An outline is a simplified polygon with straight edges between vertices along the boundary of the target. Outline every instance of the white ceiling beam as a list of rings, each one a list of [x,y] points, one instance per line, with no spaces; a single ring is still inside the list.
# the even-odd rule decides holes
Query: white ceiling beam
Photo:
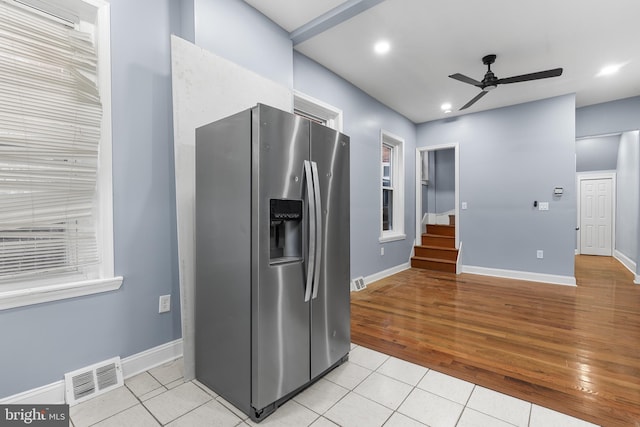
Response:
[[[341,23],[346,21],[359,14],[375,6],[385,0],[349,0],[319,16],[306,24],[289,33],[294,46],[307,40]]]

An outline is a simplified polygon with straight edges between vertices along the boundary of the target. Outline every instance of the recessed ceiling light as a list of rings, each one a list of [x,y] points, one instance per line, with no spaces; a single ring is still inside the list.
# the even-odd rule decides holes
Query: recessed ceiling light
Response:
[[[377,54],[382,55],[388,53],[391,47],[389,42],[385,40],[382,40],[377,42],[374,46],[374,50]]]
[[[603,76],[607,76],[615,74],[624,66],[627,64],[625,63],[620,63],[618,64],[613,64],[603,67],[597,75],[599,77]]]
[[[451,110],[452,106],[451,103],[445,103],[441,105],[441,109],[444,111],[449,110]]]

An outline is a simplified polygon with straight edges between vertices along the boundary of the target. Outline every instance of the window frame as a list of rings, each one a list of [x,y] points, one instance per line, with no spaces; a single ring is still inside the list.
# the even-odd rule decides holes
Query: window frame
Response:
[[[405,139],[384,130],[380,130],[380,145],[379,158],[380,166],[379,170],[380,200],[380,207],[379,211],[380,219],[380,234],[379,241],[380,243],[407,239],[406,238],[404,222],[405,186],[405,168],[404,149]],[[393,223],[389,230],[384,230],[383,211],[384,207],[383,196],[384,190],[392,190],[392,213]],[[391,147],[391,187],[383,186],[383,172],[385,165],[382,160],[383,146]]]
[[[110,43],[110,4],[102,0],[56,0],[47,2],[53,15],[59,16],[53,20],[68,20],[68,16],[78,17],[77,25],[82,29],[88,25],[93,26],[98,62],[98,83],[103,110],[98,160],[98,176],[96,186],[95,212],[96,218],[96,236],[100,261],[89,277],[75,275],[20,281],[4,284],[0,288],[0,310],[3,310],[119,289],[123,281],[123,277],[114,275],[113,212],[112,179],[112,138],[111,115],[111,76]],[[41,10],[44,2],[36,0],[24,0],[20,2]],[[73,9],[67,17],[55,13],[59,10],[68,11],[73,5]]]
[[[340,132],[343,132],[343,111],[329,104],[298,91],[294,91],[294,100],[293,105],[294,113],[299,113],[299,115],[313,119],[317,119],[324,121],[324,125]]]

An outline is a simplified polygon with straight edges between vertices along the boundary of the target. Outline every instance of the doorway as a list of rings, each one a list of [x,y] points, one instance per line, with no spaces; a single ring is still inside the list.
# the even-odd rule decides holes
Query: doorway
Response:
[[[587,255],[612,256],[615,245],[615,188],[615,172],[606,174],[592,174],[578,175],[578,205],[579,221],[578,246],[580,254]]]
[[[640,282],[638,275],[640,264],[638,233],[640,226],[640,131],[633,130],[607,134],[581,137],[576,139],[576,188],[577,210],[576,254],[590,254],[613,257],[636,275],[636,282]],[[605,207],[604,213],[600,213],[602,206],[608,206],[607,197],[608,188],[607,178],[611,183],[611,222],[610,239],[607,221],[600,225],[597,219],[582,218],[582,216],[609,216]],[[592,199],[588,200],[582,193],[592,191]],[[611,246],[610,252],[606,245],[610,242]],[[587,206],[590,202],[595,204],[591,207]],[[584,188],[593,184],[591,188]],[[587,211],[593,209],[592,213]]]
[[[459,212],[459,208],[460,204],[459,199],[459,143],[450,143],[446,144],[416,148],[416,199],[416,230],[415,243],[420,242],[422,234],[424,230],[426,222],[431,221],[438,221],[438,214],[443,216],[452,211],[455,219],[455,248],[460,249],[460,234],[461,224]],[[435,189],[435,183],[433,179],[437,165],[434,161],[434,157],[437,152],[445,153],[443,150],[452,150],[453,154],[453,189],[452,206],[445,207],[445,212],[438,212],[434,209],[433,216],[426,215],[424,206],[430,190]]]

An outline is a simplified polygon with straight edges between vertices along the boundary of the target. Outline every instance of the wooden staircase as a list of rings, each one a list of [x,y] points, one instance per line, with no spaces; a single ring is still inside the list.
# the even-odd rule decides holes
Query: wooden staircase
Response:
[[[411,267],[447,272],[456,273],[456,266],[458,254],[458,249],[455,248],[455,218],[452,214],[448,225],[434,225],[428,224],[426,227],[426,233],[422,234],[420,245],[414,247],[414,255],[411,259]]]

